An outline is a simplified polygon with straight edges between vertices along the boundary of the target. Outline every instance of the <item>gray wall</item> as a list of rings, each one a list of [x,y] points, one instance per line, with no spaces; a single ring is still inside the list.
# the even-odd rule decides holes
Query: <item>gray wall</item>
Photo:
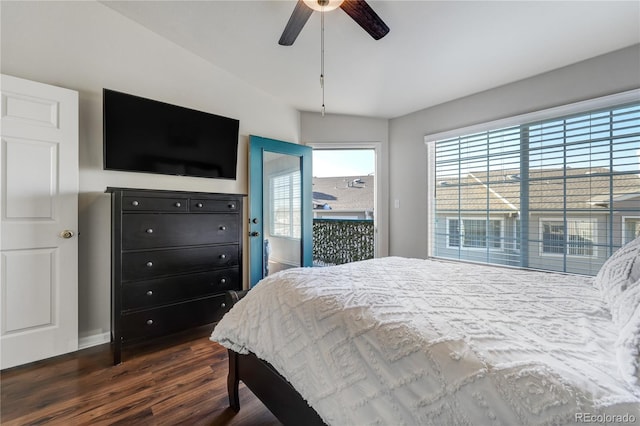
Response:
[[[291,107],[160,37],[98,2],[13,2],[1,1],[1,73],[69,88],[79,92],[80,106],[79,187],[79,332],[81,345],[95,344],[108,337],[110,325],[110,197],[104,193],[106,186],[236,193],[247,193],[247,143],[249,133],[294,142],[299,141],[299,113]],[[102,166],[102,87],[117,90],[234,118],[240,119],[240,140],[237,180],[223,180],[105,171]],[[245,269],[248,255],[245,250]]]
[[[389,232],[389,254],[394,255],[423,258],[427,256],[427,237],[428,227],[426,215],[427,205],[426,184],[427,178],[426,149],[423,136],[473,125],[630,90],[640,88],[640,45],[633,46],[534,77],[389,120],[389,200],[394,205],[390,209]]]

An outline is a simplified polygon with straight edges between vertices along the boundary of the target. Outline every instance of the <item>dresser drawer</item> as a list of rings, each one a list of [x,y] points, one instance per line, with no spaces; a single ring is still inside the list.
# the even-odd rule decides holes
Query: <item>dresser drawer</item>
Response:
[[[122,316],[122,332],[121,337],[123,341],[159,336],[197,326],[211,323],[219,320],[226,310],[224,304],[224,294],[196,300],[128,314]]]
[[[239,205],[237,200],[231,199],[223,200],[225,199],[200,199],[196,198],[190,200],[190,210],[192,213],[205,212],[239,212]]]
[[[183,249],[154,250],[122,253],[122,281],[128,281],[154,278],[166,275],[176,275],[195,272],[202,272],[239,265],[239,246],[235,244],[214,246],[181,248]]]
[[[150,280],[132,282],[123,284],[122,293],[122,310],[142,309],[185,300],[217,294],[233,289],[241,290],[242,284],[240,280],[239,267],[193,274],[167,277]]]
[[[122,210],[127,211],[144,211],[179,212],[186,212],[188,209],[189,203],[189,198],[173,197],[162,198],[158,197],[148,197],[122,196]]]
[[[239,222],[237,214],[200,214],[196,215],[178,214],[148,214],[124,214],[122,224],[122,244],[123,250],[190,245],[199,245],[237,242],[239,238]]]

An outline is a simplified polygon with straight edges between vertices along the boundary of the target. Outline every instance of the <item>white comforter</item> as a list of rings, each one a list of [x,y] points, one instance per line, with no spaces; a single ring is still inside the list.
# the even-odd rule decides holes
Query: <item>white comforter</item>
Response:
[[[274,366],[300,393],[329,425],[460,425],[579,424],[590,420],[608,420],[612,423],[634,420],[640,423],[640,389],[625,382],[618,372],[614,346],[618,331],[590,278],[441,261],[391,257],[326,268],[303,268],[287,270],[264,279],[228,312],[212,333],[212,339],[237,352],[252,352]]]

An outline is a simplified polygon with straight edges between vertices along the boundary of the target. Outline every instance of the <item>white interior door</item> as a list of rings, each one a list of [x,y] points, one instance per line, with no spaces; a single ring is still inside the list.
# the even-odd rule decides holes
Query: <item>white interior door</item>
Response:
[[[77,218],[78,174],[78,93],[70,90],[3,75],[0,81],[1,101],[0,212],[0,368],[6,368],[77,350],[78,338],[77,273],[78,269]]]

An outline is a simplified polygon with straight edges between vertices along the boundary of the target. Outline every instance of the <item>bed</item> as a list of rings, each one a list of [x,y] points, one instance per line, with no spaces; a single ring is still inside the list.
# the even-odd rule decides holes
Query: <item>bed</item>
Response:
[[[375,425],[486,425],[614,423],[640,422],[640,238],[617,251],[604,265],[596,278],[444,261],[390,257],[330,267],[289,269],[265,278],[232,307],[215,328],[210,338],[229,349],[229,397],[232,408],[239,410],[238,381],[242,380],[284,424]]]

